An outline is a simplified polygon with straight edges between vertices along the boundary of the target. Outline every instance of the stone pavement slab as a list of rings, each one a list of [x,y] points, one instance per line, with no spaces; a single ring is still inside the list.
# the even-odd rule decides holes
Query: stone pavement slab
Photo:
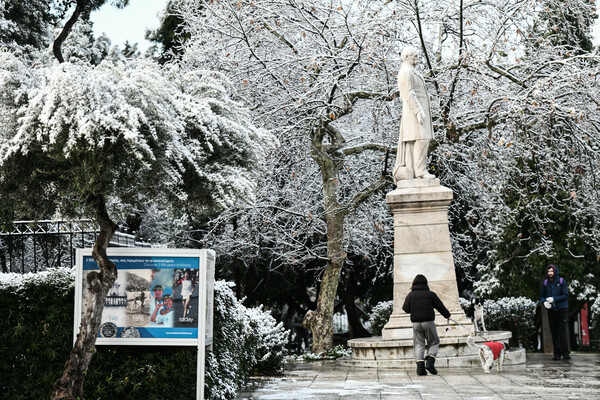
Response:
[[[341,366],[335,361],[307,362],[291,362],[286,365],[283,376],[270,378],[252,378],[247,386],[240,391],[237,400],[410,400],[415,399],[437,400],[519,400],[600,399],[600,354],[590,353],[574,353],[571,361],[552,361],[552,354],[529,353],[526,364],[505,366],[502,373],[498,374],[494,366],[491,374],[484,374],[481,368],[438,368],[439,375],[417,376],[415,369],[397,370],[369,369]]]

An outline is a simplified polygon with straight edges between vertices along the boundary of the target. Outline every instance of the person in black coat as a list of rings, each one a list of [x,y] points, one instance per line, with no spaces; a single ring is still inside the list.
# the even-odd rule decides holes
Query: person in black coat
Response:
[[[417,366],[417,375],[427,375],[427,371],[433,374],[438,374],[434,365],[440,342],[435,323],[435,309],[447,319],[450,319],[450,313],[436,294],[429,290],[427,279],[424,275],[418,274],[414,279],[412,283],[411,292],[408,294],[402,307],[405,312],[410,314],[411,321],[413,324],[413,337],[414,355]],[[424,357],[426,347],[428,355]]]

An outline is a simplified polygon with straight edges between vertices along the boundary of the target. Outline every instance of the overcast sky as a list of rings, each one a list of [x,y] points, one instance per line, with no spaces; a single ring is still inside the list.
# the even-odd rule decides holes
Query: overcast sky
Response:
[[[94,30],[97,37],[104,32],[111,39],[112,45],[121,45],[127,40],[131,43],[138,43],[139,48],[142,52],[152,44],[144,39],[146,29],[158,28],[159,24],[158,14],[163,11],[167,4],[167,0],[130,0],[129,5],[123,9],[117,9],[108,2],[99,10],[92,13],[91,18],[94,23]]]
[[[97,36],[104,32],[110,38],[113,45],[122,45],[127,39],[131,43],[138,43],[139,48],[142,52],[152,44],[144,39],[146,29],[158,27],[159,23],[158,15],[166,6],[168,0],[130,0],[130,4],[125,9],[118,9],[114,7],[108,2],[98,11],[92,13],[91,18],[94,23],[94,30]],[[593,29],[595,45],[600,45],[600,20],[596,20]]]

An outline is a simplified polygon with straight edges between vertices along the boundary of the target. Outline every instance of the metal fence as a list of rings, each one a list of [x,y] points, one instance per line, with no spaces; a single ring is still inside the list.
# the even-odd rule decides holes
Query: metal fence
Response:
[[[35,272],[60,266],[71,267],[75,261],[75,248],[92,247],[99,232],[99,228],[94,220],[86,219],[79,220],[64,220],[14,221],[10,226],[0,230],[0,271],[5,272],[16,272],[20,273]],[[148,243],[136,241],[134,235],[116,232],[110,242],[110,247],[152,247]]]

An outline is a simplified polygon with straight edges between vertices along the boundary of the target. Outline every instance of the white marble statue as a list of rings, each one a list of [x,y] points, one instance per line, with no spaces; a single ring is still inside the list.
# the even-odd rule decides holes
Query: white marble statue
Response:
[[[403,106],[397,156],[393,174],[394,182],[409,179],[432,179],[436,177],[427,172],[427,152],[430,141],[433,137],[433,130],[429,98],[424,79],[415,68],[419,61],[417,50],[412,47],[406,47],[401,54],[403,63],[398,74],[398,83]]]

